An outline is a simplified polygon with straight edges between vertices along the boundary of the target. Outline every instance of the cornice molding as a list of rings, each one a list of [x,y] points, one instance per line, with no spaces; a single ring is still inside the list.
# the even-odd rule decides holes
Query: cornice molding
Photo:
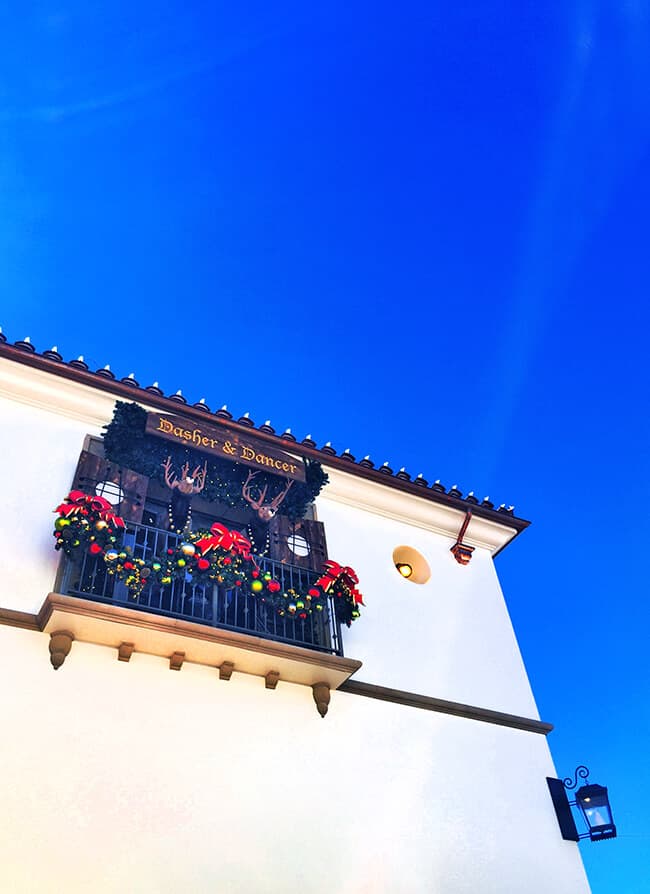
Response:
[[[350,694],[367,697],[436,712],[540,734],[547,735],[554,729],[552,724],[539,720],[436,698],[402,690],[398,690],[354,680],[348,680],[339,687],[340,691]]]
[[[83,422],[97,430],[111,420],[115,399],[136,402],[148,410],[161,410],[170,415],[178,415],[217,427],[227,426],[295,455],[319,461],[331,478],[324,496],[342,503],[358,505],[387,518],[397,519],[455,538],[467,510],[472,510],[472,519],[465,539],[471,545],[484,547],[495,555],[528,526],[529,522],[508,513],[490,509],[377,470],[259,429],[241,425],[232,419],[225,420],[216,415],[140,388],[34,354],[27,353],[7,344],[0,344],[0,395],[18,402]]]
[[[382,487],[379,483],[348,475],[323,463],[330,478],[329,483],[317,500],[317,503],[331,501],[368,511],[379,516],[445,536],[455,542],[466,515],[466,509],[456,508],[432,502],[418,494],[414,495]],[[484,548],[494,555],[506,546],[518,533],[515,528],[492,522],[473,513],[462,542],[471,546]]]

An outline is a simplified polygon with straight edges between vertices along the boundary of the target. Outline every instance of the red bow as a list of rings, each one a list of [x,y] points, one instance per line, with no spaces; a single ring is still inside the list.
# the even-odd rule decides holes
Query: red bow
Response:
[[[356,587],[359,582],[356,572],[350,566],[342,566],[338,563],[332,560],[327,560],[325,564],[324,572],[316,582],[316,586],[320,586],[326,592],[335,584],[348,590],[356,604],[363,604],[362,595]]]
[[[214,523],[211,527],[212,536],[202,538],[196,542],[196,546],[200,551],[204,555],[212,549],[233,550],[236,554],[240,555],[245,559],[250,559],[251,542],[239,532],[230,530],[220,523]]]
[[[99,513],[99,518],[117,527],[125,528],[124,520],[113,512],[112,506],[105,498],[95,495],[90,495],[78,490],[74,490],[65,498],[65,502],[59,505],[54,511],[65,518],[81,514],[87,514],[89,510]]]

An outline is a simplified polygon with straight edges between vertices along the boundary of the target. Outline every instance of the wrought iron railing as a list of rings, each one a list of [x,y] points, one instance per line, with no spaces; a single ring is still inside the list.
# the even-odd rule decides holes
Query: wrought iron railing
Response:
[[[138,599],[133,599],[125,585],[109,574],[102,556],[96,557],[86,553],[79,558],[70,559],[63,556],[58,588],[64,594],[115,604],[289,643],[339,656],[343,654],[341,636],[331,597],[327,597],[322,611],[313,611],[304,619],[291,615],[280,616],[276,608],[256,595],[238,588],[226,589],[215,584],[194,585],[188,573],[185,580],[175,580],[169,585],[147,585]],[[150,560],[176,548],[181,538],[171,532],[148,526],[128,523],[122,545],[131,549],[134,557]],[[262,574],[268,571],[279,583],[282,591],[292,589],[305,595],[318,578],[317,572],[256,555],[256,561]]]

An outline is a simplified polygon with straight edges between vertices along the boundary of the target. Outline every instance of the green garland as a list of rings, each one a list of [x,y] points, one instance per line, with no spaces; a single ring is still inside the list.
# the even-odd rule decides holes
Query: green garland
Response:
[[[106,427],[103,437],[106,459],[164,484],[164,472],[162,465],[167,456],[171,456],[173,463],[179,468],[186,462],[194,465],[198,464],[197,453],[180,445],[176,445],[145,433],[146,411],[137,404],[117,401],[115,407],[113,419]],[[218,459],[208,459],[206,482],[201,497],[212,502],[219,502],[234,508],[251,509],[242,496],[242,485],[249,470],[241,464]],[[318,495],[329,479],[318,461],[305,460],[306,482],[296,481],[282,502],[282,513],[294,521],[304,517],[307,507]],[[283,478],[264,472],[259,472],[255,480],[258,487],[268,486],[267,494],[269,501],[282,491],[286,482]]]
[[[58,515],[54,525],[55,550],[63,550],[70,560],[85,553],[105,563],[107,572],[126,586],[132,599],[137,600],[147,586],[169,586],[175,581],[189,581],[194,585],[217,584],[225,589],[240,588],[244,593],[254,595],[270,605],[282,617],[304,621],[313,611],[322,612],[327,602],[325,591],[319,587],[311,588],[308,593],[302,594],[293,589],[283,591],[279,582],[273,579],[271,572],[260,570],[253,556],[236,544],[231,546],[215,543],[214,531],[185,532],[184,540],[162,554],[146,560],[135,555],[131,547],[123,545],[125,522],[112,512],[108,503],[101,498],[73,490],[55,510]],[[235,534],[219,526],[227,534]]]

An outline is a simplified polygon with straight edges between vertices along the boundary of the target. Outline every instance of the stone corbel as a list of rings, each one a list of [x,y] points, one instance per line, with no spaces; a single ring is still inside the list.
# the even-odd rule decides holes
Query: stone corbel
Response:
[[[51,663],[55,671],[61,667],[70,651],[74,636],[70,631],[55,631],[50,634],[50,640],[49,647]]]
[[[328,707],[330,702],[330,687],[328,683],[324,682],[320,682],[312,685],[313,695],[318,711],[321,717],[324,718],[328,711]]]

